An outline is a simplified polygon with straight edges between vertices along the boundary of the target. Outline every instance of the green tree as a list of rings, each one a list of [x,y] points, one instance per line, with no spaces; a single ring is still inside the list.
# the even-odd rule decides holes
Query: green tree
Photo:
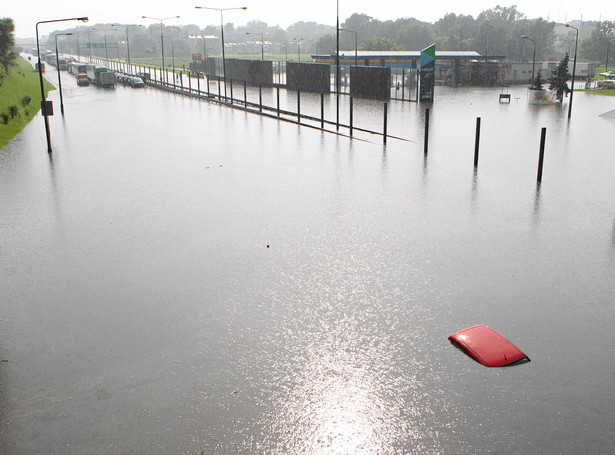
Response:
[[[369,37],[364,40],[360,50],[386,51],[398,51],[403,49],[399,46],[392,39],[380,37],[374,38]]]
[[[546,82],[542,79],[542,75],[541,70],[538,70],[535,77],[531,80],[531,82],[530,89],[535,90],[543,90],[543,84]]]
[[[579,55],[584,59],[602,62],[606,62],[606,58],[607,50],[613,53],[610,55],[615,55],[615,22],[611,21],[603,21],[598,23],[596,27],[592,32],[590,36],[583,40],[580,44],[580,51]],[[615,62],[615,57],[613,60],[609,59],[612,63]]]
[[[316,43],[315,47],[318,54],[329,54],[336,51],[337,44],[336,39],[336,34],[328,34],[320,37]]]
[[[564,95],[570,92],[570,88],[568,86],[568,82],[571,78],[571,75],[568,70],[569,58],[567,52],[558,65],[549,81],[550,84],[549,87],[550,90],[555,90],[557,95],[557,99],[561,101]]]
[[[8,18],[2,18],[0,21],[0,82],[8,74],[10,67],[15,65],[17,56],[14,51],[14,24],[12,19]]]

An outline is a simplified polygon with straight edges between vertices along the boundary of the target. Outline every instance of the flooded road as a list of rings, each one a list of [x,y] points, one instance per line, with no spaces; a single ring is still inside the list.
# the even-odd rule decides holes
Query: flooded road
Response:
[[[615,156],[613,150],[615,120],[598,116],[615,108],[613,99],[576,93],[571,121],[564,106],[527,106],[524,88],[513,88],[511,105],[498,104],[499,90],[439,88],[431,110],[429,154],[423,154],[424,109],[419,104],[389,103],[389,133],[410,141],[388,140],[366,134],[354,140],[151,89],[78,87],[69,75],[63,78],[65,117],[51,117],[53,156],[47,154],[42,118],[38,117],[0,153],[0,252],[2,259],[0,278],[0,454],[341,454],[608,453],[615,442],[610,424],[615,420],[615,363],[610,360],[615,288]],[[446,338],[458,329],[480,323],[491,325],[527,353],[533,361],[509,368],[487,369],[452,346]],[[355,101],[355,125],[381,129],[381,103]],[[535,186],[541,127],[548,127],[542,186]],[[482,119],[479,167],[473,168],[476,116]],[[302,96],[302,113],[319,112],[319,97]],[[334,115],[334,98],[328,99],[327,116]],[[281,101],[292,107],[292,93]]]

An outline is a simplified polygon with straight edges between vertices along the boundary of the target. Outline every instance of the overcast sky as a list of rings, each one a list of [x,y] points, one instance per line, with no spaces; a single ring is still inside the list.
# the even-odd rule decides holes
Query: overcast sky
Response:
[[[35,22],[82,16],[89,16],[89,24],[104,23],[113,23],[150,25],[153,21],[142,19],[143,15],[160,18],[179,15],[180,19],[170,20],[164,23],[173,24],[195,24],[201,27],[211,24],[220,24],[219,12],[194,9],[196,5],[223,8],[247,6],[247,10],[228,11],[224,13],[224,22],[242,25],[249,21],[258,20],[271,25],[279,25],[283,28],[298,21],[313,21],[334,26],[336,21],[336,0],[187,0],[165,1],[113,0],[79,1],[73,0],[0,0],[0,17],[11,17],[15,23],[15,34],[17,38],[35,37]],[[587,20],[615,20],[615,0],[593,0],[588,3],[569,0],[522,0],[508,3],[497,0],[473,0],[466,2],[455,0],[426,1],[416,0],[339,0],[340,23],[353,13],[363,13],[380,20],[392,20],[404,17],[410,17],[429,22],[434,22],[449,12],[476,17],[481,11],[500,5],[509,6],[516,3],[518,10],[529,18],[541,17],[555,21],[562,22],[580,19]],[[69,23],[45,24],[39,26],[40,35],[45,35],[54,30],[69,28],[78,24]]]

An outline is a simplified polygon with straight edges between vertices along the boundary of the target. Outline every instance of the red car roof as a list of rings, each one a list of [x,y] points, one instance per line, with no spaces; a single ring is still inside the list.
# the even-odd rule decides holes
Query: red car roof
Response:
[[[471,356],[482,364],[487,367],[496,367],[508,365],[523,359],[530,360],[529,357],[513,344],[499,333],[487,325],[480,324],[460,330],[449,336],[449,340],[457,344]]]

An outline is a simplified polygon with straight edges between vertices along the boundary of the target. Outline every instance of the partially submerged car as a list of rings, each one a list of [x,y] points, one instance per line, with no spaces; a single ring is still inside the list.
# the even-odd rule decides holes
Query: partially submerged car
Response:
[[[492,328],[483,324],[479,324],[460,330],[449,336],[449,340],[463,350],[469,355],[483,365],[487,367],[497,367],[530,361],[529,357],[512,343]]]

